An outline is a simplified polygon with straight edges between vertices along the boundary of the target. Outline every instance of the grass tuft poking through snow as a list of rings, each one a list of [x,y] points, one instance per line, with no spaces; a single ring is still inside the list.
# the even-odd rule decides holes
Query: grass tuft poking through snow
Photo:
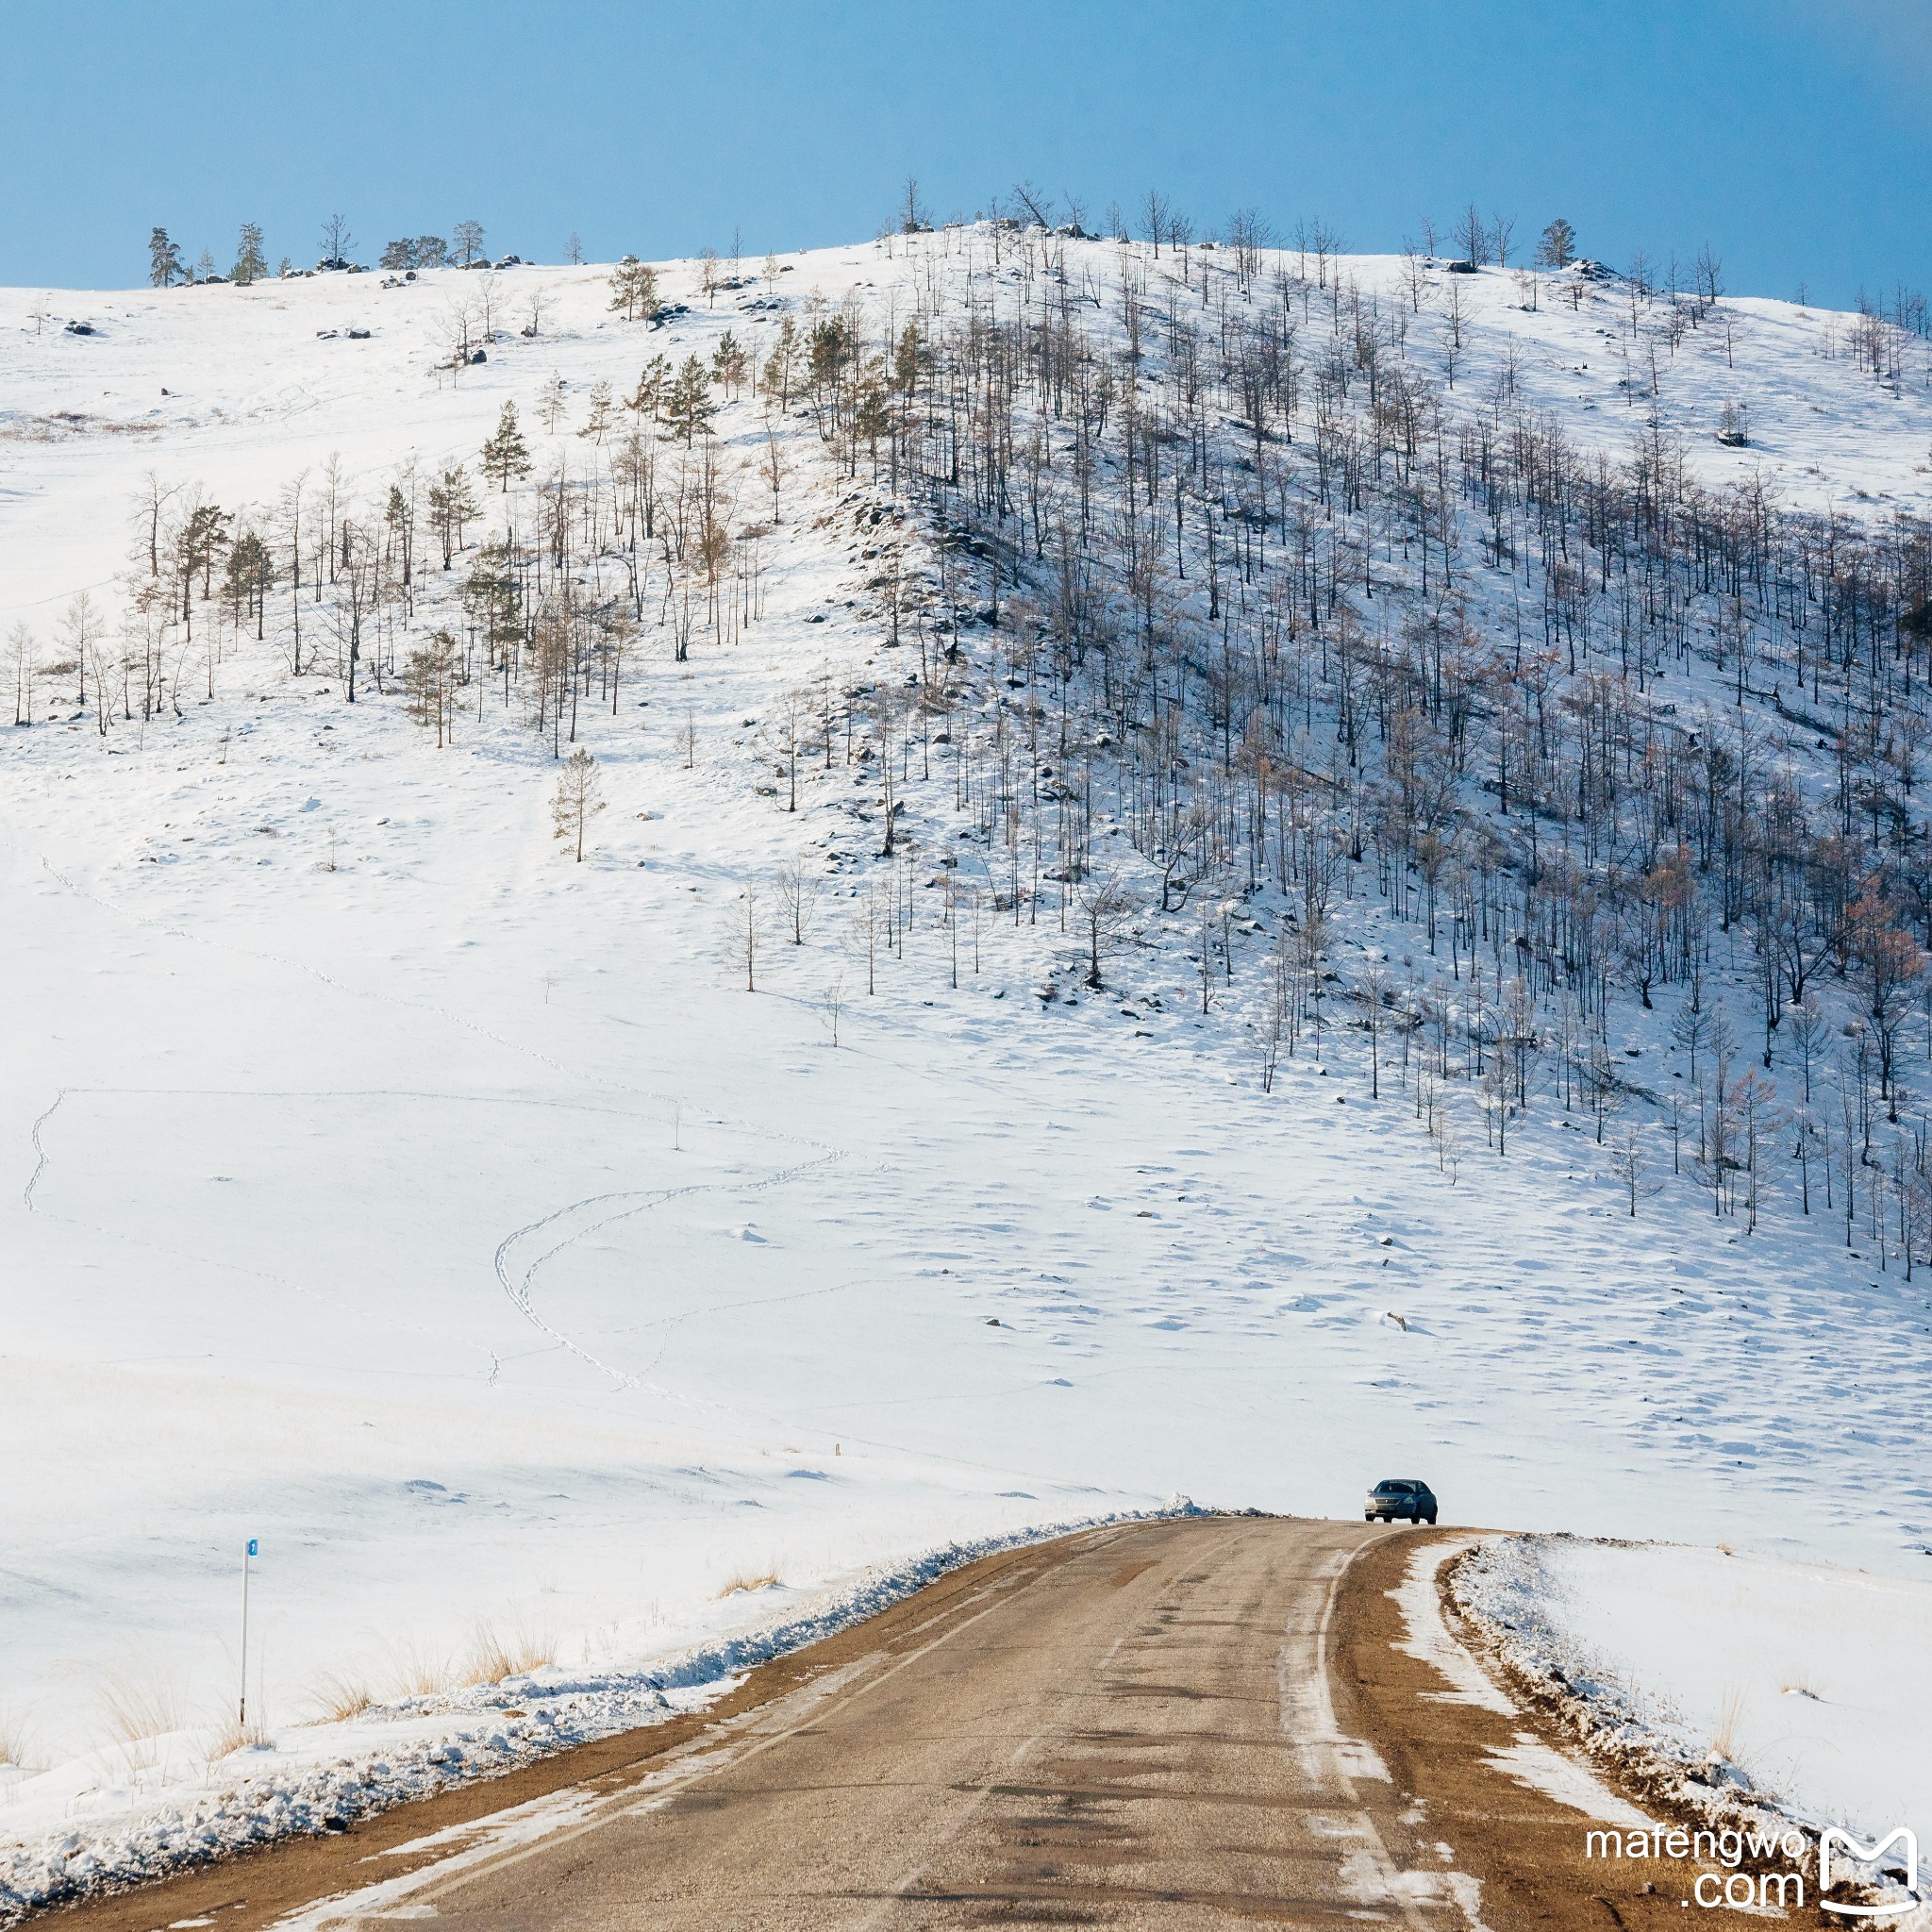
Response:
[[[557,1642],[554,1635],[515,1621],[500,1623],[480,1619],[475,1624],[461,1675],[461,1682],[474,1685],[494,1684],[557,1663]]]
[[[754,1593],[779,1586],[782,1580],[775,1569],[758,1574],[739,1574],[728,1579],[717,1593],[721,1599],[742,1593]]]
[[[308,1702],[314,1721],[321,1723],[345,1723],[358,1717],[372,1708],[375,1701],[365,1680],[345,1671],[321,1673],[311,1685]]]

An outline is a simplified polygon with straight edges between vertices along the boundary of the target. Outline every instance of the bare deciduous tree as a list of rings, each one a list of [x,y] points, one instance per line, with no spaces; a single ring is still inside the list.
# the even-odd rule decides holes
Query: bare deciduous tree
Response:
[[[780,867],[777,875],[777,890],[793,945],[803,946],[815,922],[822,880],[806,871],[802,861],[792,860]]]
[[[756,991],[756,974],[765,932],[765,924],[758,886],[747,880],[741,889],[737,906],[725,917],[724,939],[726,955],[736,970],[743,974],[747,991]]]
[[[1104,990],[1103,962],[1119,944],[1136,909],[1136,900],[1116,868],[1103,874],[1084,880],[1076,890],[1075,900],[1087,939],[1088,967],[1085,983],[1095,991]]]

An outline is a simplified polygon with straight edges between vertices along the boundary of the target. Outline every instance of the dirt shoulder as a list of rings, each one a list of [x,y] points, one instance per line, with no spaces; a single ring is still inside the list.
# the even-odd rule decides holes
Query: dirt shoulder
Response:
[[[1453,1533],[1395,1531],[1355,1558],[1338,1594],[1329,1651],[1339,1723],[1376,1749],[1405,1800],[1416,1843],[1407,1848],[1410,1863],[1423,1864],[1432,1840],[1451,1846],[1456,1866],[1480,1881],[1482,1920],[1491,1932],[1528,1932],[1528,1928],[1685,1928],[1686,1910],[1708,1904],[1733,1921],[1737,1910],[1722,1902],[1725,1868],[1709,1859],[1604,1857],[1601,1837],[1589,1857],[1589,1834],[1606,1824],[1512,1775],[1497,1761],[1528,1743],[1548,1747],[1570,1764],[1586,1765],[1571,1734],[1551,1715],[1512,1695],[1509,1714],[1459,1696],[1441,1670],[1404,1649],[1410,1639],[1404,1612],[1391,1594],[1402,1586],[1418,1541],[1458,1541]],[[1619,1787],[1615,1772],[1591,1762],[1588,1774],[1661,1826],[1693,1827],[1692,1818],[1659,1807],[1653,1793]],[[1807,1876],[1805,1907],[1770,1915],[1796,1926],[1834,1924],[1813,1903]],[[1754,1895],[1753,1921],[1764,1923]]]

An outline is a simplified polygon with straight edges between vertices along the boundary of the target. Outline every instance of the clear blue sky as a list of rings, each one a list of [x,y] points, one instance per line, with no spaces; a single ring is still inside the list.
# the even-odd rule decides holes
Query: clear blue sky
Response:
[[[1859,288],[1932,287],[1932,0],[707,0],[418,2],[414,0],[0,0],[0,282],[107,287],[140,279],[150,225],[165,224],[192,260],[206,244],[225,269],[242,219],[262,222],[271,257],[313,261],[323,217],[344,212],[365,260],[389,238],[482,220],[492,250],[558,260],[575,229],[591,258],[728,247],[736,225],[748,254],[871,236],[911,173],[937,213],[974,212],[1021,176],[1101,208],[1158,188],[1206,229],[1251,203],[1279,226],[1319,216],[1357,248],[1396,248],[1428,212],[1445,224],[1468,200],[1515,216],[1521,237],[1563,212],[1590,252],[1620,265],[1640,246],[1658,259],[1713,243],[1734,290],[1849,304]]]

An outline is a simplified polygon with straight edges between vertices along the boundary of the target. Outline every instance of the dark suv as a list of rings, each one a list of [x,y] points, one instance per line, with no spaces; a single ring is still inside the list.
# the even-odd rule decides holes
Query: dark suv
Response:
[[[1437,1499],[1425,1482],[1409,1479],[1384,1479],[1369,1491],[1365,1499],[1364,1521],[1404,1521],[1435,1524],[1438,1513]]]

